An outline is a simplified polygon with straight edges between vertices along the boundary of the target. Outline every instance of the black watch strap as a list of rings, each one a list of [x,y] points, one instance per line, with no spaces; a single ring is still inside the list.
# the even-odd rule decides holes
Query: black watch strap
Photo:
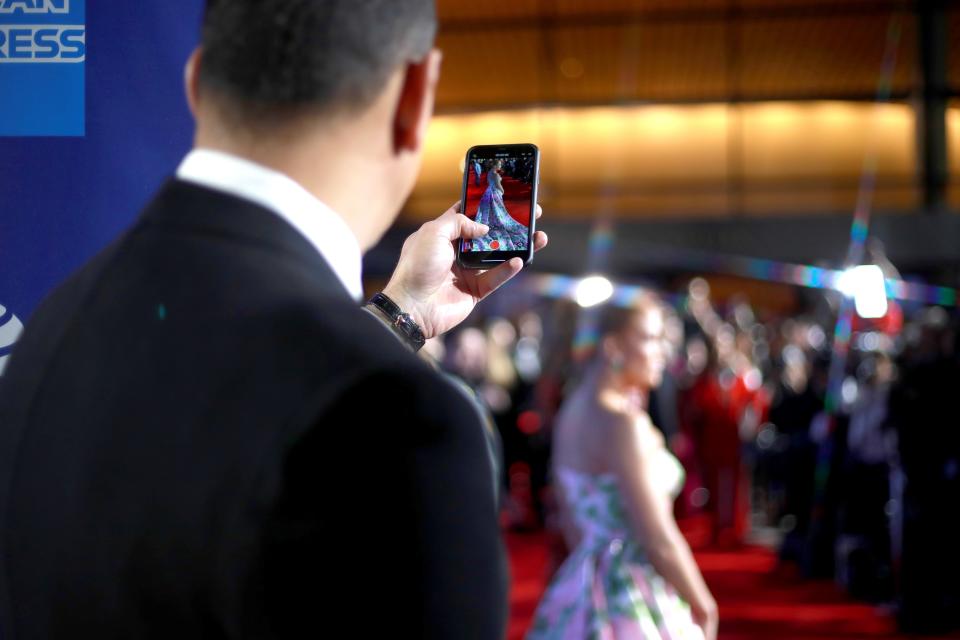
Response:
[[[376,308],[385,316],[391,326],[411,347],[414,351],[418,351],[425,344],[425,337],[421,329],[408,313],[404,313],[395,302],[383,293],[377,293],[366,303]]]

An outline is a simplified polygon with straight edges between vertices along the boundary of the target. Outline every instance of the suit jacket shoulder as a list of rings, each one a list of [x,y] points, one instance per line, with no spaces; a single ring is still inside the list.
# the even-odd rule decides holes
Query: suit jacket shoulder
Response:
[[[0,395],[0,619],[5,638],[302,637],[304,633],[345,637],[341,631],[360,622],[377,636],[407,629],[419,637],[499,637],[505,616],[505,573],[489,480],[489,464],[476,417],[448,386],[353,301],[314,248],[276,215],[248,201],[172,180],[125,235],[57,290],[32,317],[9,362]]]

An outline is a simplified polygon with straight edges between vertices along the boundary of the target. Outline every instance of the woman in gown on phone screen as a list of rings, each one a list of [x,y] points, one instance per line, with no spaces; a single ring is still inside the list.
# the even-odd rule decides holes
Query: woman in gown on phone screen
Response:
[[[502,251],[527,250],[528,228],[511,217],[503,201],[504,190],[499,172],[503,164],[502,160],[495,160],[487,174],[487,182],[488,186],[481,199],[477,213],[475,218],[476,222],[488,225],[491,231],[485,236],[473,241],[475,250],[486,251],[497,250]]]
[[[659,385],[666,362],[663,312],[657,299],[647,295],[629,310],[610,306],[603,315],[597,353],[577,386],[561,407],[554,426],[552,468],[558,499],[561,528],[571,553],[558,570],[539,605],[527,640],[606,638],[611,640],[668,639],[715,640],[717,628],[717,606],[673,517],[672,503],[683,484],[684,472],[676,458],[665,448],[663,438],[645,411],[649,391]]]

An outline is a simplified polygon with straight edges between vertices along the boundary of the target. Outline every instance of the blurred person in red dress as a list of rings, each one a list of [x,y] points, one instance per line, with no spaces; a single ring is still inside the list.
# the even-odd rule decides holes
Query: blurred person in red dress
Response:
[[[742,444],[754,437],[757,427],[764,419],[769,402],[762,386],[762,375],[752,362],[751,341],[749,334],[726,322],[716,313],[710,300],[709,285],[700,278],[691,282],[687,307],[702,335],[705,364],[684,395],[683,408],[683,423],[693,441],[700,467],[705,493],[705,509],[710,518],[710,538],[713,543],[722,546],[734,546],[742,542],[749,525],[749,476],[742,462]]]

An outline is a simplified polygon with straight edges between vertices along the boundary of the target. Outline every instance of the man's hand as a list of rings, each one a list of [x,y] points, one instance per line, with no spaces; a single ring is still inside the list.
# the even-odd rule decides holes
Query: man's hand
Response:
[[[440,335],[462,322],[472,311],[478,302],[516,275],[523,268],[523,261],[517,257],[488,270],[463,269],[456,264],[455,242],[461,238],[470,239],[480,238],[490,231],[487,226],[475,223],[460,213],[459,201],[438,218],[424,224],[405,241],[397,267],[384,292],[418,323],[427,339]],[[547,245],[548,239],[545,233],[538,231],[534,234],[534,250],[538,251]],[[535,217],[540,218],[543,209],[537,204]]]

